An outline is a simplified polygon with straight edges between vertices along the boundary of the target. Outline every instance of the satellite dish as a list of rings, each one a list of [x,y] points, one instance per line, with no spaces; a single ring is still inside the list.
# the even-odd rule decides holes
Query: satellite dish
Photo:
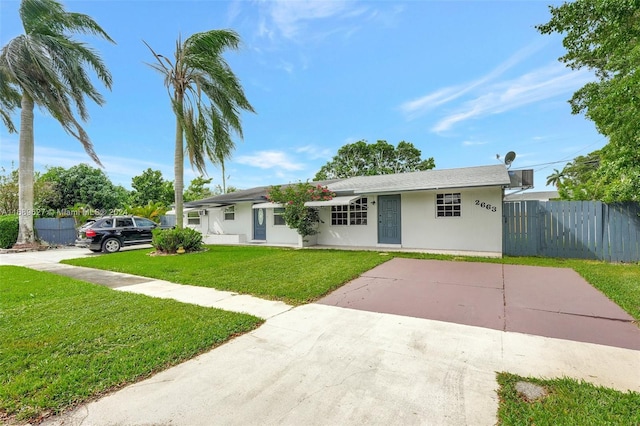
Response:
[[[515,159],[516,157],[516,153],[513,151],[509,151],[506,155],[504,161],[504,162],[508,169],[512,163]]]

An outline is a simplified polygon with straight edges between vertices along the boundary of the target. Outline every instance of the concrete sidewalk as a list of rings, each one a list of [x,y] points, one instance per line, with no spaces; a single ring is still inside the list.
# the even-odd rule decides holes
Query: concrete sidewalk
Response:
[[[367,424],[492,425],[496,423],[497,399],[495,373],[501,371],[536,377],[570,377],[621,390],[640,391],[640,351],[522,334],[439,321],[314,304],[295,307],[280,306],[260,327],[202,355],[45,422],[49,425],[208,425],[213,424],[246,425],[282,424],[289,425]],[[116,289],[203,302],[205,292],[212,295],[215,290],[179,285],[119,274],[104,276],[95,271],[75,268],[76,273],[95,280],[112,279]],[[79,251],[65,250],[30,254],[0,255],[0,264],[17,264],[58,273],[72,273],[72,267],[56,264],[61,258],[78,257]],[[211,303],[231,302],[245,296],[232,295]]]
[[[521,334],[423,319],[311,304],[298,307],[270,319],[259,328],[200,356],[49,421],[45,425],[276,425],[495,425],[498,406],[496,372],[504,371],[535,377],[571,377],[618,389],[640,391],[640,351]]]

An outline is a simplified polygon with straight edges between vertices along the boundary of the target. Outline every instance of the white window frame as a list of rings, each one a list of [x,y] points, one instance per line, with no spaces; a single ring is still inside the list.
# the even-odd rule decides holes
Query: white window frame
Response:
[[[449,193],[440,193],[436,194],[436,203],[435,208],[436,218],[454,218],[462,216],[462,212],[461,207],[462,203],[461,192],[451,192]]]
[[[198,211],[194,210],[194,211],[187,212],[187,225],[199,225],[201,224],[200,215]]]
[[[228,206],[223,209],[223,216],[225,221],[231,221],[235,220],[235,205],[230,205],[232,206]]]
[[[274,221],[273,224],[275,226],[284,226],[287,224],[286,223],[283,216],[284,216],[285,208],[283,207],[275,207],[273,210]],[[281,220],[281,223],[277,223],[280,222]]]
[[[331,211],[331,226],[356,226],[367,225],[368,213],[368,197],[361,197],[351,202],[347,205],[342,205],[332,206]]]

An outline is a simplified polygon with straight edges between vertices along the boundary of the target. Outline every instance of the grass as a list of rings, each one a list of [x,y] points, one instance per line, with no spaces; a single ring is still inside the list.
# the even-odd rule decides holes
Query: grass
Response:
[[[217,288],[286,302],[295,305],[311,302],[326,294],[371,268],[395,257],[501,263],[522,265],[572,268],[637,320],[640,321],[640,264],[613,264],[587,260],[528,257],[482,258],[395,252],[390,252],[383,256],[376,252],[311,249],[300,250],[269,247],[231,246],[208,246],[209,251],[181,256],[148,256],[149,250],[133,250],[110,255],[68,260],[63,263],[135,274],[185,284]]]
[[[191,358],[259,325],[263,320],[252,316],[115,291],[107,288],[60,276],[13,266],[0,266],[0,409],[0,423],[7,420],[35,421],[149,376],[158,371]]]
[[[497,378],[500,387],[498,393],[499,399],[498,424],[506,426],[515,425],[562,425],[566,426],[603,425],[640,425],[640,393],[632,392],[622,392],[567,378],[545,380],[533,378],[525,378],[508,373],[498,373]],[[536,401],[529,401],[518,393],[515,387],[518,381],[524,381],[543,386],[548,392],[547,396]]]
[[[247,294],[267,299],[280,300],[293,305],[298,305],[310,302],[335,289],[365,272],[389,259],[376,252],[328,250],[301,250],[282,248],[238,246],[209,246],[207,251],[179,256],[148,256],[149,250],[136,250],[121,252],[106,256],[99,256],[63,261],[69,264],[122,272],[165,280],[172,282],[213,288]]]

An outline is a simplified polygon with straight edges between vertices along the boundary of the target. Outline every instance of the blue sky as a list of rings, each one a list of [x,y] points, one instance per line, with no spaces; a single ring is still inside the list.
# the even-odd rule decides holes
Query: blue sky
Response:
[[[567,101],[575,91],[593,78],[587,71],[572,71],[557,60],[564,52],[561,36],[540,35],[533,26],[549,21],[548,1],[189,1],[92,1],[64,1],[67,10],[91,15],[116,42],[116,46],[94,38],[87,41],[99,51],[113,75],[113,90],[100,89],[107,101],[103,107],[90,106],[91,119],[85,126],[110,179],[130,189],[131,178],[150,168],[162,171],[164,178],[173,181],[173,146],[175,122],[161,76],[145,64],[153,59],[143,39],[159,53],[172,57],[177,37],[211,29],[233,28],[244,41],[241,50],[224,55],[240,80],[257,114],[243,114],[244,141],[237,140],[237,150],[227,166],[228,184],[241,188],[309,180],[343,145],[363,139],[372,142],[383,138],[394,145],[404,139],[421,150],[423,158],[434,157],[437,169],[497,164],[496,154],[518,153],[512,168],[534,168],[536,189],[545,190],[546,176],[575,157],[603,147],[606,141],[583,116],[572,116]],[[38,109],[35,116],[36,170],[44,170],[48,166],[70,167],[83,162],[92,164],[79,142],[66,134],[54,119]],[[0,45],[22,32],[17,1],[3,0],[0,6]],[[0,128],[0,164],[7,169],[18,162],[18,136]],[[222,183],[219,169],[211,165],[207,168],[214,185]],[[198,175],[186,164],[185,183]]]

